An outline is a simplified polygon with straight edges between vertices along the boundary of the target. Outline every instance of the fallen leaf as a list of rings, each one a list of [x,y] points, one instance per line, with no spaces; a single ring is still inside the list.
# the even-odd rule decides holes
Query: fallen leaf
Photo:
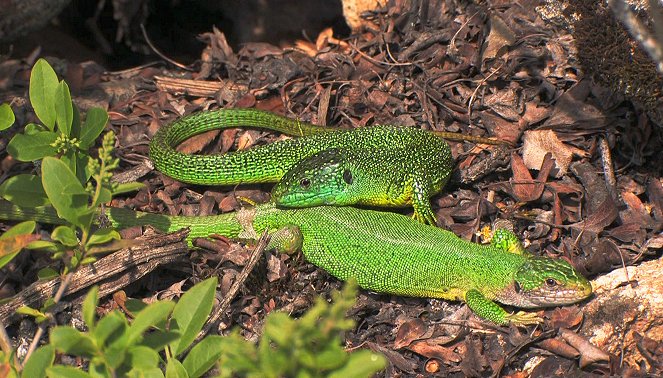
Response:
[[[427,325],[422,320],[418,318],[414,318],[409,320],[405,322],[399,327],[394,343],[394,349],[398,349],[409,346],[412,342],[422,337],[426,333],[427,329]]]
[[[569,330],[561,328],[559,331],[560,336],[573,347],[581,353],[580,362],[580,367],[584,368],[596,362],[610,362],[610,355],[596,347],[585,338]]]
[[[448,363],[450,362],[457,363],[461,361],[461,356],[453,351],[452,349],[439,345],[435,344],[430,344],[426,341],[414,341],[408,348],[408,349],[425,357],[430,358],[435,358],[443,362]]]
[[[267,258],[267,278],[269,282],[273,282],[278,280],[286,276],[287,272],[287,268],[280,255],[269,254]]]
[[[485,43],[485,48],[483,53],[482,60],[492,59],[499,55],[503,55],[506,51],[506,48],[513,46],[516,40],[516,36],[509,26],[499,17],[494,14],[490,14],[490,31]]]
[[[542,194],[544,187],[544,183],[538,182],[533,179],[528,169],[525,165],[522,158],[515,153],[512,153],[511,160],[511,167],[513,174],[513,178],[510,179],[510,183],[512,194],[519,202],[529,202],[538,199]]]
[[[17,235],[13,237],[5,239],[0,239],[0,257],[6,256],[14,253],[18,252],[26,246],[32,242],[40,239],[40,236],[35,234],[25,234],[21,235]]]
[[[534,130],[525,132],[523,138],[523,159],[526,166],[530,169],[541,169],[546,153],[551,153],[555,161],[555,166],[558,170],[554,176],[558,178],[564,175],[567,171],[573,155],[583,156],[586,154],[582,150],[568,146],[561,142],[555,133],[551,130]]]

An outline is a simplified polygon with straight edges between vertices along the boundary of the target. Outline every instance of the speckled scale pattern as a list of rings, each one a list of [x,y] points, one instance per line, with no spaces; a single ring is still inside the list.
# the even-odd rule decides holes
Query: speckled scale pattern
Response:
[[[415,164],[425,163],[440,167],[446,172],[443,180],[446,180],[452,161],[449,145],[442,139],[422,129],[393,126],[375,126],[348,130],[332,129],[301,122],[261,111],[250,109],[223,109],[214,111],[196,113],[182,118],[160,129],[155,135],[150,145],[150,157],[158,170],[173,178],[187,183],[210,185],[234,185],[244,183],[253,183],[276,182],[295,164],[317,152],[331,148],[372,149],[401,149],[408,152],[403,161]],[[223,154],[201,155],[184,154],[175,150],[176,146],[188,138],[206,131],[235,127],[255,127],[273,130],[300,137],[255,147],[245,150]],[[419,156],[419,153],[434,153],[437,158],[433,162],[426,156]]]
[[[259,232],[265,228],[275,229],[290,224],[297,224],[305,241],[302,250],[307,260],[342,280],[355,277],[361,287],[379,292],[411,296],[451,299],[463,299],[462,295],[470,288],[477,288],[489,299],[496,299],[503,289],[512,283],[514,272],[527,260],[525,256],[508,253],[491,246],[482,246],[460,239],[452,233],[433,226],[424,225],[398,214],[347,207],[321,207],[284,210],[262,205],[255,219],[255,229]]]

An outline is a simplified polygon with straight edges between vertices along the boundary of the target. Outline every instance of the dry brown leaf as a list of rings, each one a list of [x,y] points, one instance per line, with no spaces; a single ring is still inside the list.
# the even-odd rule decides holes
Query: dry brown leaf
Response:
[[[546,153],[550,152],[555,160],[555,166],[558,170],[555,176],[558,178],[564,175],[567,171],[573,155],[584,156],[585,152],[579,149],[565,145],[552,130],[534,130],[525,132],[523,138],[523,158],[526,166],[530,169],[540,170]]]
[[[513,153],[511,157],[511,168],[513,173],[513,177],[510,181],[512,195],[520,202],[526,202],[533,201],[539,198],[543,190],[543,184],[534,181],[529,171],[523,162],[522,158],[515,153]]]
[[[516,40],[516,36],[509,26],[499,17],[495,14],[491,14],[490,19],[490,31],[486,41],[485,49],[484,50],[482,60],[491,59],[506,52],[506,49],[514,44]]]
[[[25,234],[21,235],[17,235],[11,238],[0,240],[0,257],[9,255],[18,252],[23,248],[32,242],[40,239],[40,236],[35,234]]]
[[[412,351],[428,358],[435,358],[445,363],[451,363],[449,362],[457,363],[461,361],[461,356],[457,353],[455,353],[452,349],[439,345],[431,344],[426,341],[416,341],[407,348]]]
[[[583,368],[588,366],[591,364],[601,362],[610,362],[610,357],[607,353],[596,347],[585,338],[569,330],[561,328],[559,333],[562,338],[573,347],[581,353],[580,362],[580,367]]]
[[[394,342],[394,349],[398,349],[409,346],[412,342],[422,337],[426,333],[427,329],[426,324],[422,320],[418,318],[414,318],[407,321],[402,324],[398,329],[396,338]]]

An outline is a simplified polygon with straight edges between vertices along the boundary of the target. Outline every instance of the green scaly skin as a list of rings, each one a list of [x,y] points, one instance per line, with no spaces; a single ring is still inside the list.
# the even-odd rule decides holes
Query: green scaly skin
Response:
[[[277,206],[298,208],[325,205],[344,206],[357,204],[362,205],[402,207],[412,204],[414,208],[414,217],[423,223],[436,224],[435,216],[430,206],[429,197],[443,188],[447,179],[441,180],[436,176],[434,153],[420,152],[421,162],[415,167],[408,161],[401,159],[403,151],[399,149],[383,149],[369,160],[362,158],[369,154],[363,150],[345,148],[324,150],[303,160],[284,175],[272,190],[272,200]]]
[[[175,179],[188,183],[208,185],[229,185],[276,182],[301,161],[315,154],[328,149],[343,148],[351,150],[354,158],[365,163],[365,170],[380,178],[381,182],[391,182],[390,190],[380,192],[365,186],[354,193],[355,203],[382,206],[399,206],[414,205],[416,219],[434,224],[435,219],[429,200],[430,196],[441,191],[454,165],[449,146],[440,136],[464,137],[453,133],[435,133],[415,128],[392,126],[375,126],[348,130],[332,129],[301,122],[261,111],[249,109],[224,109],[197,113],[182,118],[160,129],[154,136],[150,145],[150,157],[158,170]],[[301,137],[254,147],[248,150],[212,155],[192,155],[179,152],[174,148],[188,138],[206,131],[235,127],[259,127]],[[486,139],[468,137],[472,141]],[[378,160],[379,164],[371,163]]]
[[[398,295],[437,298],[465,301],[478,316],[499,324],[533,324],[541,320],[536,314],[523,312],[509,313],[495,302],[522,308],[533,308],[562,305],[578,302],[591,294],[591,284],[564,261],[532,256],[513,246],[518,243],[516,236],[505,230],[498,231],[495,244],[485,246],[460,239],[452,233],[435,227],[421,224],[407,217],[398,214],[346,207],[320,207],[296,209],[279,209],[270,203],[218,216],[196,217],[168,216],[135,212],[127,209],[109,208],[105,213],[114,226],[118,228],[149,224],[167,233],[185,227],[190,227],[189,238],[220,234],[231,238],[256,239],[266,228],[273,231],[274,248],[291,250],[300,247],[307,260],[343,281],[354,276],[361,287],[378,292]],[[52,223],[62,223],[52,208],[22,209],[0,200],[0,219],[29,220]]]

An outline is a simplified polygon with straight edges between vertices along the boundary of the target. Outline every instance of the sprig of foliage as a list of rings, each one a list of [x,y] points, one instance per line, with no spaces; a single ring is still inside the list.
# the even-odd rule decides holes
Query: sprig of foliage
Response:
[[[103,130],[108,120],[107,111],[95,107],[88,111],[84,122],[81,122],[79,111],[71,99],[69,88],[66,82],[58,80],[57,75],[47,61],[39,59],[32,69],[29,88],[31,104],[41,124],[31,123],[25,126],[22,133],[15,134],[7,146],[7,152],[18,161],[32,162],[39,168],[39,174],[21,174],[11,177],[0,185],[0,196],[22,207],[52,206],[64,222],[50,233],[50,240],[37,240],[37,235],[32,235],[34,223],[17,225],[0,238],[0,268],[9,262],[24,248],[40,249],[52,253],[53,258],[62,260],[64,267],[59,273],[50,266],[39,271],[39,278],[51,278],[59,274],[63,280],[56,293],[39,309],[24,307],[16,312],[32,316],[41,324],[27,353],[33,352],[46,328],[47,310],[60,300],[70,279],[69,273],[82,265],[96,261],[96,256],[90,252],[94,247],[120,238],[119,233],[111,229],[93,229],[93,221],[102,204],[111,200],[113,191],[125,189],[111,183],[112,170],[118,166],[119,160],[113,157],[114,133],[108,132],[104,137],[96,159],[91,156],[89,150]],[[0,107],[0,129],[7,129],[16,121],[10,105],[5,104]]]
[[[25,364],[21,377],[161,377],[181,377],[200,377],[217,365],[221,377],[239,376],[268,377],[294,376],[301,377],[327,376],[332,377],[368,377],[385,367],[385,358],[366,350],[346,352],[341,345],[341,332],[353,328],[353,321],[344,318],[346,312],[355,303],[356,283],[349,282],[341,293],[334,293],[334,303],[330,305],[321,299],[299,320],[294,320],[284,313],[273,313],[267,316],[262,338],[257,345],[243,339],[236,330],[227,337],[211,335],[204,338],[186,353],[203,326],[212,309],[217,279],[212,277],[196,285],[186,292],[176,304],[171,301],[160,301],[147,305],[139,301],[128,302],[127,307],[140,307],[134,311],[133,321],[129,322],[124,314],[115,309],[97,321],[95,315],[98,290],[94,287],[83,302],[82,312],[88,331],[82,332],[68,326],[54,327],[50,334],[50,343],[40,347]],[[78,357],[89,363],[87,372],[74,367],[54,363],[56,352]]]
[[[66,225],[55,228],[51,234],[51,241],[40,241],[29,245],[34,248],[39,248],[52,252],[55,258],[67,257],[64,274],[80,265],[95,261],[95,256],[86,256],[86,251],[96,245],[103,244],[120,237],[117,232],[105,229],[93,231],[92,224],[100,205],[111,200],[113,194],[130,188],[135,189],[137,185],[119,186],[110,182],[112,171],[119,165],[119,160],[113,157],[114,135],[110,131],[104,136],[96,158],[91,157],[89,151],[103,130],[108,120],[108,113],[100,108],[89,108],[83,123],[75,105],[72,101],[67,83],[58,79],[56,73],[46,60],[40,59],[33,66],[30,81],[30,98],[32,106],[41,124],[31,123],[25,126],[23,132],[15,135],[8,144],[7,150],[17,161],[34,162],[40,167],[39,174],[21,174],[11,177],[0,185],[0,195],[18,206],[31,207],[50,205],[55,208],[59,217],[66,221]],[[9,127],[16,121],[10,105],[4,104],[0,108],[0,129]],[[47,269],[39,275],[44,278],[55,273],[52,269]],[[0,259],[0,267],[8,262],[10,258]]]
[[[221,347],[220,367],[221,377],[243,376],[252,377],[369,377],[384,368],[386,364],[385,358],[368,350],[360,350],[350,353],[346,352],[341,345],[342,332],[354,328],[354,321],[345,318],[346,312],[354,305],[357,292],[357,286],[355,280],[348,280],[342,292],[333,294],[333,304],[329,305],[322,298],[318,298],[314,306],[303,316],[297,320],[290,318],[287,314],[279,312],[270,314],[266,319],[263,335],[257,345],[245,340],[235,331],[220,341]]]

